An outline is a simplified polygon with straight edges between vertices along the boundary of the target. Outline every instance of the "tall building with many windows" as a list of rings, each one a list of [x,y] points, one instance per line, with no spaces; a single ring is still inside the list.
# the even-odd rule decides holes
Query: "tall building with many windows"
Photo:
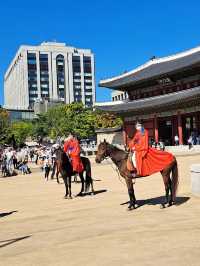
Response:
[[[95,85],[94,54],[88,49],[79,49],[68,46],[64,43],[49,42],[45,42],[38,46],[21,46],[15,56],[7,70],[4,77],[4,107],[11,110],[32,110],[35,102],[45,100],[50,101],[58,101],[66,103],[81,102],[87,107],[92,107],[95,101]]]

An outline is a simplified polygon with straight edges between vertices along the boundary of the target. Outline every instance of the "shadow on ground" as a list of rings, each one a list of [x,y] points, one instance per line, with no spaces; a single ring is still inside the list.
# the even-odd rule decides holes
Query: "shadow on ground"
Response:
[[[76,181],[72,180],[72,184],[73,183],[77,184],[76,183],[78,184],[82,182],[79,180]],[[95,182],[103,181],[101,179],[91,179]]]
[[[17,211],[12,211],[10,212],[0,213],[0,218],[10,215],[16,212],[19,212]]]
[[[0,243],[4,243],[2,244],[0,244],[0,248],[2,248],[15,243],[17,242],[28,238],[32,236],[30,235],[22,237],[12,239],[4,240],[0,241]]]
[[[160,196],[158,197],[151,198],[149,199],[141,200],[137,200],[136,203],[138,205],[137,208],[138,208],[144,205],[159,205],[164,203],[165,202],[165,198],[164,196]],[[176,204],[174,205],[178,205],[176,206],[183,204],[189,200],[191,198],[189,197],[176,197]],[[125,205],[129,203],[129,200],[128,202],[122,203],[119,205]]]
[[[92,192],[87,192],[83,194],[83,196],[92,195],[96,195],[98,194],[107,192],[107,190],[105,189],[101,189],[103,190],[97,190],[93,192],[95,193],[92,194]]]

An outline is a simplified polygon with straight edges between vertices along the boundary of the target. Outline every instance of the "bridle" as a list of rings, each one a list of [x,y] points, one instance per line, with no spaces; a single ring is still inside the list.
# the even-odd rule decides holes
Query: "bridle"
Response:
[[[107,149],[107,145],[104,145],[105,151],[102,151],[104,152],[100,154],[96,154],[99,156],[100,161],[102,161],[106,159],[108,159],[109,155]]]

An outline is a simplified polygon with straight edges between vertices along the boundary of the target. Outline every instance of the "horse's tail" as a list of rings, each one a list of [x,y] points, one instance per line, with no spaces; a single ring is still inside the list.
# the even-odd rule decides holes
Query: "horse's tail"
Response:
[[[175,200],[177,191],[179,182],[178,169],[177,163],[176,159],[175,159],[172,169],[172,198],[174,202]]]
[[[90,187],[90,185],[92,185],[93,180],[92,180],[91,165],[90,161],[89,159],[85,157],[81,157],[83,165],[84,165],[84,169],[86,173],[85,184],[85,190],[88,191]]]

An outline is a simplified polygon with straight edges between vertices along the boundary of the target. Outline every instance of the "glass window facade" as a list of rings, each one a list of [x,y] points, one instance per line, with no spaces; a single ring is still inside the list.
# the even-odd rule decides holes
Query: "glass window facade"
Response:
[[[62,55],[58,55],[56,58],[57,77],[57,90],[59,99],[64,100],[65,98],[65,65],[64,56]]]
[[[49,100],[49,75],[48,58],[48,54],[44,54],[40,53],[39,57],[40,67],[40,82],[41,94],[41,98],[44,99]]]
[[[92,74],[91,61],[91,57],[87,56],[85,56],[83,57],[84,75],[84,82],[85,100],[85,106],[88,107],[92,107],[93,103],[92,86],[92,79],[91,72]]]
[[[34,53],[27,53],[27,57],[28,71],[28,80],[29,98],[29,108],[33,109],[33,105],[38,96],[37,79],[37,69],[36,58],[36,54]]]
[[[27,52],[28,77],[29,99],[29,109],[33,108],[34,102],[40,97],[46,100],[50,100],[50,81],[51,79],[54,86],[54,80],[56,83],[56,88],[53,87],[53,90],[57,89],[58,100],[65,101],[66,93],[66,83],[65,68],[66,64],[64,55],[58,54],[55,61],[52,61],[52,69],[49,69],[49,58],[52,57],[52,54],[43,50],[39,52]],[[81,54],[75,53],[72,56],[72,76],[70,72],[71,68],[69,68],[69,78],[73,77],[72,78],[73,86],[73,94],[75,102],[82,102],[88,107],[92,107],[93,103],[93,86],[92,67],[92,63],[91,56],[85,56]],[[56,64],[56,73],[52,73],[55,62]],[[84,91],[84,95],[85,99],[83,99],[83,89]],[[40,84],[40,88],[38,88],[38,84]],[[39,69],[36,68],[39,67]]]
[[[91,57],[88,56],[84,56],[83,59],[84,73],[92,73],[91,64]]]
[[[73,76],[73,84],[74,100],[76,102],[81,102],[82,100],[81,83],[81,71],[80,56],[73,56],[72,59]]]

